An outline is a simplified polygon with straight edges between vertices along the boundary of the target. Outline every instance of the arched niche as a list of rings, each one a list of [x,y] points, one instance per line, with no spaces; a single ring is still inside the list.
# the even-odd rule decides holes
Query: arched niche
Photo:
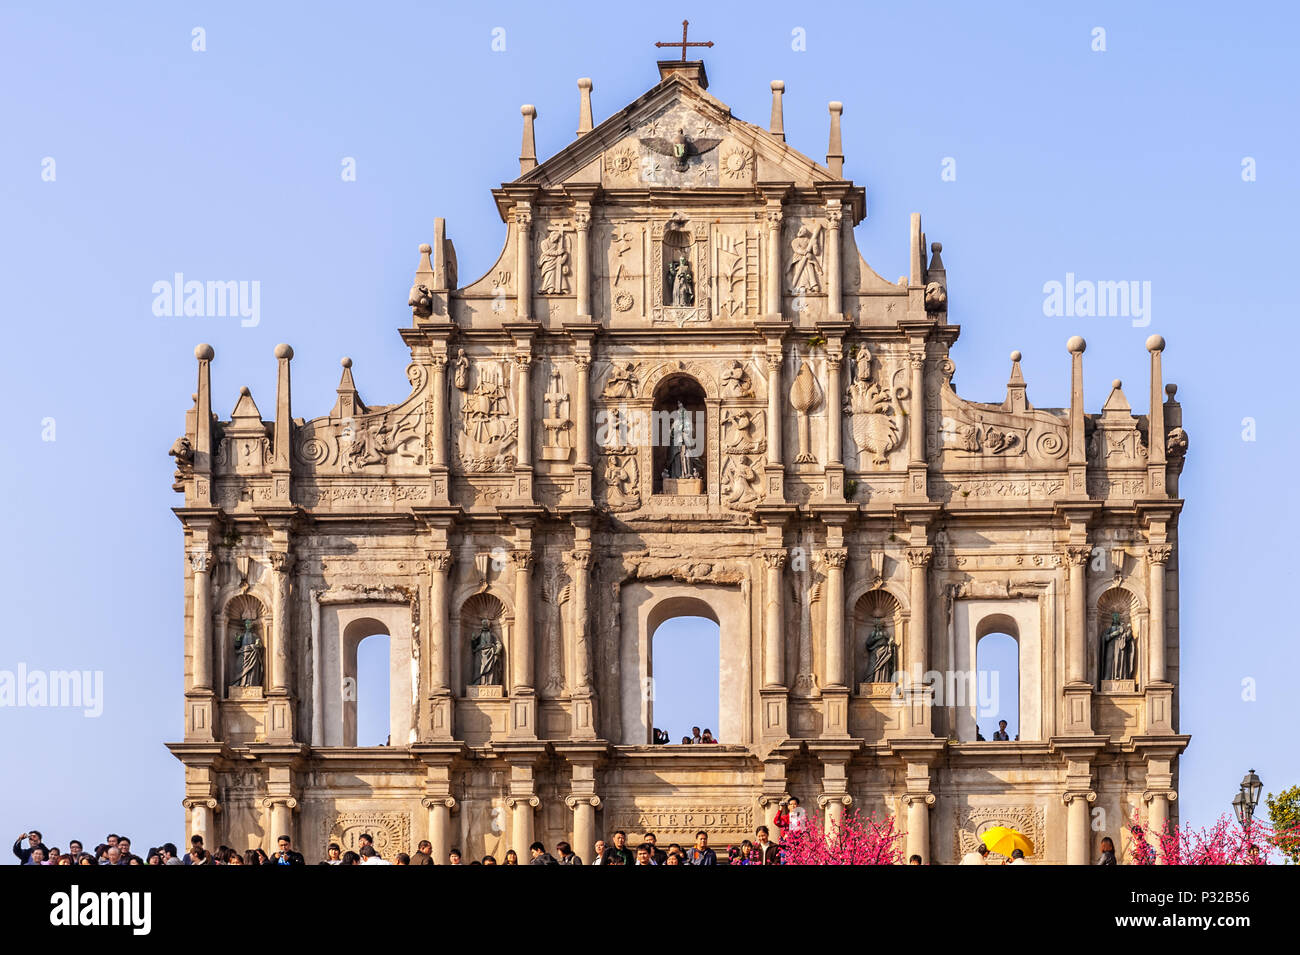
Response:
[[[222,615],[220,632],[223,663],[224,683],[228,698],[260,696],[265,687],[266,671],[267,629],[270,618],[265,606],[258,598],[249,593],[241,593],[229,600]]]
[[[1116,586],[1105,590],[1099,597],[1091,615],[1090,634],[1093,638],[1098,686],[1102,692],[1134,692],[1139,688],[1144,646],[1142,639],[1146,631],[1147,613],[1137,594],[1123,587]],[[1112,664],[1122,664],[1124,675],[1114,675],[1111,670]],[[1108,639],[1114,627],[1119,627],[1113,639]]]
[[[502,696],[508,683],[507,648],[510,636],[504,604],[490,592],[480,592],[471,595],[461,604],[458,616],[458,641],[462,666],[461,677],[466,696]]]
[[[697,380],[689,375],[682,373],[667,376],[659,382],[654,392],[650,428],[652,479],[652,494],[704,494],[707,489],[709,423],[705,390]]]
[[[994,734],[1001,731],[1001,721],[1007,721],[1008,742],[1021,737],[1020,700],[1020,626],[1015,617],[1004,613],[993,613],[982,618],[976,628],[975,666],[976,676],[975,684],[977,732],[982,731],[986,741],[994,741]],[[1014,679],[1014,687],[1008,684]]]
[[[669,743],[678,743],[690,728],[677,723],[671,726],[657,707],[660,701],[669,697],[680,699],[684,691],[680,685],[674,685],[674,675],[667,665],[670,658],[679,670],[712,671],[718,675],[709,686],[695,675],[691,697],[701,705],[680,718],[682,722],[711,729],[716,739],[723,739],[715,712],[720,716],[722,709],[720,694],[721,626],[713,609],[707,602],[696,597],[680,596],[668,598],[656,604],[646,622],[650,644],[648,659],[649,686],[648,699],[648,719],[652,726],[670,730]],[[687,631],[691,640],[688,646],[685,638]]]
[[[851,658],[853,682],[858,685],[873,683],[893,682],[895,672],[906,665],[903,655],[907,615],[896,597],[885,589],[877,588],[865,592],[854,602]],[[877,662],[883,662],[883,647],[873,647],[877,623],[892,647],[892,665],[887,668],[888,675],[883,679],[874,679]]]

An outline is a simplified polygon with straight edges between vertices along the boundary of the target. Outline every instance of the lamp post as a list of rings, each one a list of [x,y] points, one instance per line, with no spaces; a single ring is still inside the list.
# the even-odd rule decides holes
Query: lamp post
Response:
[[[1239,823],[1245,828],[1249,829],[1262,789],[1262,783],[1252,768],[1243,779],[1238,792],[1233,799],[1233,807]]]

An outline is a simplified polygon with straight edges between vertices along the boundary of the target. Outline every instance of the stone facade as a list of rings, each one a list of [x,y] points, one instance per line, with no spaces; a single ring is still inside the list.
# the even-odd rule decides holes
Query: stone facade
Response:
[[[580,81],[582,127],[572,144],[539,165],[526,105],[521,176],[493,191],[507,234],[503,254],[481,279],[459,286],[455,251],[440,218],[421,254],[410,297],[408,397],[392,405],[366,405],[346,358],[335,407],[319,418],[292,417],[289,346],[280,345],[274,419],[266,422],[246,388],[226,422],[212,415],[209,345],[198,346],[198,394],[173,452],[186,559],[185,738],[169,747],[184,764],[189,830],[243,849],[290,831],[310,857],[367,829],[396,852],[429,837],[440,860],[453,845],[473,856],[567,838],[584,857],[600,833],[654,829],[663,843],[707,828],[718,843],[748,836],[790,793],[836,817],[848,807],[897,814],[908,852],[952,863],[986,825],[1013,824],[1036,837],[1041,861],[1083,863],[1136,812],[1158,824],[1176,799],[1178,642],[1177,482],[1187,444],[1174,387],[1162,385],[1162,338],[1151,337],[1150,412],[1134,416],[1118,381],[1098,415],[1083,411],[1082,338],[1071,339],[1071,407],[1034,408],[1014,352],[1005,400],[978,404],[957,395],[944,262],[912,216],[909,275],[887,282],[859,255],[851,228],[866,216],[864,188],[842,177],[839,103],[831,103],[830,153],[822,166],[785,143],[778,82],[768,130],[742,121],[710,94],[701,62],[660,62],[661,83],[600,125],[590,123],[590,81]],[[652,746],[652,635],[661,622],[688,613],[720,623],[720,746]],[[961,687],[988,632],[1009,633],[1020,647],[1020,740],[975,743],[974,700]],[[356,643],[374,632],[391,638],[390,745],[356,746]],[[1092,827],[1095,809],[1106,809],[1105,834]],[[686,420],[691,446],[671,437]]]

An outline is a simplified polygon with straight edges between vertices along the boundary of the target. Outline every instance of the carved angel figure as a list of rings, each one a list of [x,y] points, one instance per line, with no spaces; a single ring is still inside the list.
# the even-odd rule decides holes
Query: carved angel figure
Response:
[[[692,140],[685,136],[684,129],[679,128],[677,135],[671,139],[659,137],[641,139],[641,143],[655,152],[674,159],[674,170],[680,172],[686,171],[689,157],[694,156],[701,156],[719,146],[721,138],[699,138]]]
[[[734,506],[740,506],[754,503],[760,500],[761,478],[756,469],[746,457],[737,455],[728,457],[722,476],[722,483],[725,490],[727,504]]]

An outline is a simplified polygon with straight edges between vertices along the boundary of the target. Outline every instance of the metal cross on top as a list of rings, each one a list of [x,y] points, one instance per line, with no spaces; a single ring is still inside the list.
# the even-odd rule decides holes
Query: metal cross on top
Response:
[[[680,46],[682,50],[681,62],[687,62],[687,47],[707,47],[711,48],[714,44],[713,41],[697,42],[687,42],[688,20],[683,20],[683,33],[681,42],[655,42],[656,48],[671,47],[676,47]]]

